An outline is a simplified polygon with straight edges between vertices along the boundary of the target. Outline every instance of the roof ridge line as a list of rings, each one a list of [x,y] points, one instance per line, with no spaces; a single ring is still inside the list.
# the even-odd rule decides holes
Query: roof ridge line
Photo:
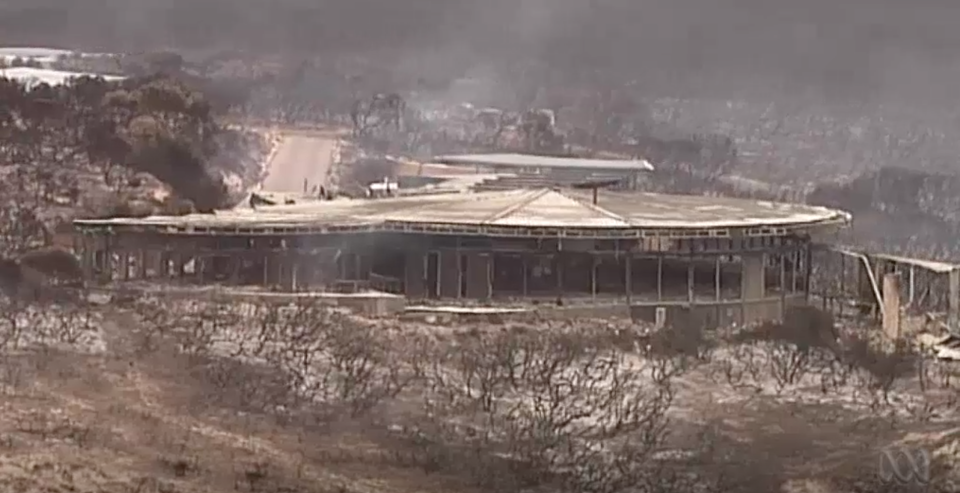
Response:
[[[481,224],[487,224],[501,219],[512,214],[540,198],[552,190],[546,188],[535,190],[527,190],[528,196],[523,198],[518,202],[488,217],[481,221]]]
[[[568,194],[557,188],[557,193],[569,199],[574,201],[592,211],[612,219],[618,220],[628,226],[631,225],[630,221],[620,215],[599,206],[599,205],[587,202],[577,197]]]

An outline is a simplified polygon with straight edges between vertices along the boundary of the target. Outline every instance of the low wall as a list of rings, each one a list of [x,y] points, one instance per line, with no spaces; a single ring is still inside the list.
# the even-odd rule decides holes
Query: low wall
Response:
[[[665,322],[669,325],[673,324],[692,325],[708,328],[724,327],[749,324],[770,320],[780,320],[788,307],[807,305],[805,295],[790,295],[785,297],[767,298],[759,300],[743,301],[736,300],[730,301],[696,303],[692,305],[687,303],[665,303],[649,302],[633,303],[630,310],[632,319],[655,323],[657,308],[665,308]]]
[[[91,294],[109,301],[131,300],[141,296],[155,296],[168,299],[187,300],[207,299],[213,301],[230,301],[256,303],[269,303],[288,304],[307,301],[315,302],[325,306],[344,308],[370,317],[388,317],[403,312],[406,306],[406,301],[404,297],[387,293],[375,292],[352,293],[308,292],[276,292],[256,290],[228,289],[217,289],[166,287],[123,287],[115,289],[94,290]]]

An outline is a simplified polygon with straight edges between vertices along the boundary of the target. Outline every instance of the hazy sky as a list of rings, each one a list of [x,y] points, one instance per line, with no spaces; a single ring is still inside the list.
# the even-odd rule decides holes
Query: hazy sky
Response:
[[[77,45],[122,51],[174,47],[197,48],[234,48],[304,55],[332,53],[377,53],[399,65],[433,63],[432,70],[463,70],[464,65],[476,67],[540,61],[562,75],[593,71],[619,79],[635,78],[659,87],[709,87],[717,90],[813,92],[840,99],[872,95],[885,98],[939,99],[952,97],[955,78],[960,74],[960,2],[949,0],[608,0],[17,0],[4,0],[0,6],[0,43]]]

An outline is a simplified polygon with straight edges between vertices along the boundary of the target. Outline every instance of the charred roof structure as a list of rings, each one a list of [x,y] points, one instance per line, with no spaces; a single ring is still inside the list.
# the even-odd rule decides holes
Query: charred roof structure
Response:
[[[721,325],[777,318],[790,306],[807,302],[812,245],[851,221],[845,212],[814,206],[708,197],[601,191],[595,199],[589,190],[542,188],[440,194],[359,200],[345,199],[173,217],[121,218],[76,221],[85,272],[90,278],[108,281],[175,278],[184,283],[269,286],[286,291],[358,290],[371,289],[396,293],[417,300],[454,300],[480,302],[535,300],[552,303],[601,301],[630,306],[638,316],[664,321],[670,318],[696,316],[705,324]]]

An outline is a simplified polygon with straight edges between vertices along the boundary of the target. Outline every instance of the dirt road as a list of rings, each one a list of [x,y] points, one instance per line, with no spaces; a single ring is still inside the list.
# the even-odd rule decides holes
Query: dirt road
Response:
[[[278,149],[268,165],[267,175],[261,188],[264,192],[287,193],[301,193],[304,189],[304,181],[306,179],[308,190],[312,190],[315,185],[327,185],[328,176],[333,160],[333,155],[337,147],[337,133],[333,131],[285,131],[281,133],[283,138]]]

